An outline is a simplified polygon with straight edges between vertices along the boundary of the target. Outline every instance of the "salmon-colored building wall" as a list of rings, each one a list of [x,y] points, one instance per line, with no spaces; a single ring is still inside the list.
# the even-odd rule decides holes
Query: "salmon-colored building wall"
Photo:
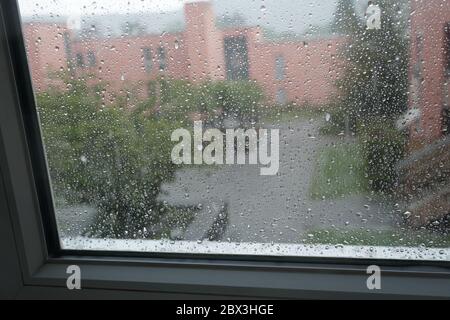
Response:
[[[339,48],[345,43],[343,38],[333,37],[326,39],[317,39],[306,41],[269,42],[264,39],[262,30],[258,27],[232,29],[223,31],[223,38],[245,36],[248,42],[249,72],[250,79],[255,81],[262,86],[271,102],[277,103],[277,95],[280,90],[286,94],[286,101],[300,104],[309,103],[317,105],[327,103],[336,92],[335,83],[337,79],[339,68],[336,59]],[[280,58],[284,60],[284,74],[282,78],[277,77],[277,62]]]
[[[225,66],[223,40],[222,33],[216,28],[216,18],[212,6],[209,2],[198,2],[185,5],[186,28],[184,33],[185,37],[186,50],[188,55],[187,63],[190,67],[189,74],[189,79],[194,82],[201,82],[209,79],[214,80],[225,80]]]
[[[412,0],[411,5],[413,14],[411,16],[411,57],[409,77],[410,81],[410,106],[420,111],[420,115],[411,128],[411,135],[414,148],[419,148],[443,136],[443,109],[449,106],[449,82],[450,78],[447,70],[446,39],[445,27],[450,23],[450,3],[445,0]]]
[[[99,84],[111,93],[120,93],[137,90],[139,95],[145,97],[148,92],[148,81],[153,80],[162,75],[172,78],[188,79],[188,67],[185,62],[187,57],[183,34],[166,34],[162,36],[151,35],[106,39],[91,39],[74,42],[72,47],[74,54],[71,60],[78,76],[83,76],[91,84]],[[147,69],[144,54],[144,49],[149,49],[151,54],[151,67]],[[160,48],[164,51],[165,69],[161,70],[159,52]],[[95,65],[89,65],[88,52],[93,52],[95,56]],[[77,66],[77,54],[82,54],[84,62],[84,67]]]
[[[43,91],[47,89],[51,86],[58,86],[62,84],[61,79],[57,76],[56,72],[60,72],[67,69],[67,64],[68,58],[66,45],[70,35],[68,28],[57,25],[45,23],[32,23],[26,24],[23,30],[28,57],[30,67],[34,86],[37,91]]]
[[[258,56],[251,60],[253,75],[257,82],[263,84],[269,96],[275,101],[277,100],[277,93],[281,90],[285,91],[287,101],[294,102],[298,104],[308,103],[318,105],[326,103],[333,97],[336,92],[335,84],[338,70],[336,61],[337,51],[343,40],[339,38],[334,39],[322,40],[315,40],[307,42],[269,43],[263,43],[258,45],[255,50]],[[278,79],[277,75],[276,60],[281,58],[284,60],[284,76]]]

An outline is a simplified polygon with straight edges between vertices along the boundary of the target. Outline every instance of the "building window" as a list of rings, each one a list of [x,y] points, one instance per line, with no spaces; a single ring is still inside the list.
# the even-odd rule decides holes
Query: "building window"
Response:
[[[77,67],[82,68],[86,67],[85,66],[84,59],[84,57],[82,53],[77,53],[76,56],[76,63]]]
[[[96,57],[94,52],[92,51],[88,51],[87,56],[88,63],[89,67],[95,67],[96,65]]]
[[[246,37],[240,36],[238,37],[232,37],[226,38],[224,43],[225,47],[225,54],[227,77],[228,80],[249,80],[249,67],[248,46]]]
[[[422,75],[422,65],[423,61],[422,58],[424,50],[424,40],[422,35],[418,34],[416,37],[416,44],[414,57],[415,61],[414,66],[414,71],[413,75],[417,78],[420,78]]]
[[[450,76],[450,23],[448,23],[445,28],[445,67],[446,75],[449,76]]]
[[[444,135],[450,135],[450,106],[449,108],[448,106],[443,109],[443,131]]]
[[[159,70],[161,71],[165,71],[167,67],[166,60],[166,52],[163,46],[158,48],[158,52]]]
[[[285,105],[287,102],[287,95],[285,90],[281,88],[277,90],[276,101],[277,104],[281,105]]]
[[[151,73],[153,65],[152,52],[150,48],[143,48],[143,59],[145,71],[147,73]]]
[[[447,77],[450,77],[450,23],[448,23],[445,27],[445,63],[444,67],[445,69],[445,73]],[[443,131],[444,135],[449,135],[450,133],[450,106],[447,105],[443,110]],[[448,92],[447,94],[447,104],[448,102]],[[448,89],[448,83],[447,85],[447,91]]]
[[[68,62],[68,66],[71,67],[72,65],[71,58],[72,60],[72,50],[70,34],[67,32],[65,32],[63,36],[64,38],[64,45],[66,53],[67,60]]]
[[[285,78],[285,70],[286,66],[285,64],[285,60],[283,56],[278,56],[276,59],[275,63],[276,79],[277,80],[284,80]]]

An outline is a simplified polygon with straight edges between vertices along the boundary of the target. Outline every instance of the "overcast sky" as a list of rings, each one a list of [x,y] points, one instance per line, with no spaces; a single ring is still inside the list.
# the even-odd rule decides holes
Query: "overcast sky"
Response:
[[[325,25],[331,21],[336,5],[336,0],[212,0],[217,17],[218,16],[237,12],[244,16],[250,25],[258,25],[279,31],[287,31],[302,33],[311,25]],[[175,11],[181,13],[183,6],[186,2],[195,2],[195,0],[19,0],[21,11],[23,16],[39,19],[43,17],[65,18],[69,16],[99,18],[103,16],[121,14],[141,14],[144,18],[146,13],[167,12],[166,17],[161,17],[161,21],[150,20],[147,24],[167,24],[168,19],[174,20],[180,19],[180,15],[170,14]],[[109,19],[108,23],[115,24]]]
[[[125,12],[136,13],[166,11],[172,11],[180,9],[184,3],[193,1],[185,0],[104,0],[23,0],[19,0],[19,4],[23,15],[65,15],[96,15],[118,13],[127,13]]]

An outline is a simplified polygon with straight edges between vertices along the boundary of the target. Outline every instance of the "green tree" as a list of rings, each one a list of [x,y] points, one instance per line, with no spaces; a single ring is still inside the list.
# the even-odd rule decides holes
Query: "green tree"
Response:
[[[264,100],[264,93],[261,87],[254,82],[244,81],[220,81],[207,83],[200,87],[199,98],[202,108],[202,112],[208,114],[210,119],[216,122],[228,117],[234,118],[240,121],[242,126],[249,126],[257,121],[262,109],[262,104]]]
[[[194,85],[186,81],[159,79],[150,83],[152,96],[146,101],[133,101],[134,109],[128,108],[129,91],[125,97],[117,97],[115,105],[104,105],[96,88],[89,89],[82,80],[75,80],[69,75],[60,75],[67,83],[67,90],[53,89],[38,96],[38,104],[53,186],[57,198],[66,200],[70,204],[88,203],[97,209],[97,217],[87,234],[95,237],[130,238],[158,238],[169,235],[170,230],[174,227],[186,226],[192,217],[193,208],[173,208],[158,201],[162,184],[172,179],[177,168],[171,161],[171,152],[173,145],[170,141],[173,130],[190,125],[189,113],[197,112],[212,119],[219,119],[227,114],[233,114],[244,120],[255,115],[263,99],[262,90],[256,84],[248,82],[209,82],[199,85]],[[159,112],[155,112],[156,105],[160,106]]]
[[[407,69],[409,56],[408,51],[407,24],[407,0],[400,0],[393,3],[389,0],[378,0],[372,2],[381,8],[382,26],[381,30],[367,30],[365,19],[357,15],[353,0],[340,0],[337,9],[333,26],[334,32],[343,36],[348,43],[343,48],[341,52],[342,61],[345,61],[344,71],[337,83],[340,93],[340,103],[353,123],[369,123],[377,118],[393,119],[407,109],[408,76]]]
[[[332,24],[332,30],[336,33],[343,35],[349,35],[353,32],[356,32],[360,27],[360,23],[355,11],[354,0],[339,0],[336,10]]]
[[[341,59],[344,63],[342,75],[337,82],[340,95],[337,104],[340,108],[333,110],[340,116],[341,122],[347,130],[351,128],[361,134],[367,168],[366,174],[370,181],[371,188],[376,191],[387,192],[394,192],[397,177],[395,167],[403,155],[405,142],[404,137],[395,129],[395,120],[407,109],[408,99],[408,65],[409,57],[408,50],[409,44],[407,35],[408,19],[408,0],[398,0],[393,3],[391,0],[377,0],[371,2],[381,8],[381,29],[368,30],[365,17],[357,14],[354,0],[339,0],[334,21],[332,25],[334,32],[344,38],[347,43],[343,47],[340,53]]]
[[[170,120],[182,124],[188,121],[189,113],[196,112],[208,119],[207,121],[217,123],[225,117],[229,116],[240,120],[243,124],[257,121],[264,99],[264,93],[261,87],[254,82],[244,81],[209,81],[198,85],[194,85],[186,81],[161,79],[159,83],[161,102],[161,115]]]
[[[172,179],[175,168],[170,157],[171,148],[170,139],[171,132],[175,129],[173,124],[167,120],[148,117],[143,114],[132,113],[116,106],[101,107],[101,101],[85,86],[76,82],[68,85],[69,90],[63,92],[53,91],[38,96],[38,104],[41,117],[44,138],[47,150],[49,167],[56,195],[73,203],[86,202],[96,207],[98,213],[96,221],[92,227],[91,233],[95,236],[120,238],[133,237],[158,237],[158,228],[154,229],[164,217],[168,208],[157,200],[162,183]]]

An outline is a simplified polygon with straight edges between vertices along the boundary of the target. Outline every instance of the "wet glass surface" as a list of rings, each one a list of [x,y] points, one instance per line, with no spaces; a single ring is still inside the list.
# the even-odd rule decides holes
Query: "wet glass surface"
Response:
[[[64,248],[76,249],[282,255],[397,258],[407,259],[448,260],[450,197],[449,83],[450,71],[450,3],[445,0],[355,0],[319,1],[311,0],[117,1],[19,0],[28,57],[48,160],[60,237]]]

